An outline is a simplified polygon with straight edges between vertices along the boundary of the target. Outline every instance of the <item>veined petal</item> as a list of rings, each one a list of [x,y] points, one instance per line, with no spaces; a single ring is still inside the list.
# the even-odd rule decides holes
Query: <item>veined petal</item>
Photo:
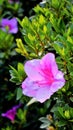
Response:
[[[60,71],[59,70],[55,77],[55,79],[60,80],[58,79],[63,79],[65,82],[64,77],[64,73]]]
[[[58,67],[56,63],[54,54],[53,53],[49,53],[47,54],[42,58],[40,63],[42,67],[43,70],[47,69],[47,74],[50,75],[50,74],[54,76],[56,75],[58,71]]]
[[[57,91],[62,88],[65,84],[65,80],[63,79],[61,80],[60,80],[53,82],[53,84],[51,86],[51,92],[53,93]]]
[[[38,101],[42,103],[48,99],[49,99],[52,94],[52,91],[50,91],[49,86],[47,87],[40,87],[37,92],[36,95],[37,102]]]
[[[40,60],[34,59],[35,60],[31,60],[27,62],[26,62],[24,67],[25,71],[28,76],[32,81],[37,81],[35,82],[43,80],[43,78],[39,71],[40,65]]]
[[[23,82],[22,84],[23,94],[30,97],[35,97],[38,87],[39,88],[37,84],[36,83],[31,81],[29,78],[26,78]]]

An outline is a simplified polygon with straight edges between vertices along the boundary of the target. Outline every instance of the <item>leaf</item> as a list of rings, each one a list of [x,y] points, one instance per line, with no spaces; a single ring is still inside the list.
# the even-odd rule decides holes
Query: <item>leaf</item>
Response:
[[[43,14],[44,9],[43,11],[43,7],[42,9],[38,4],[37,6],[35,6],[33,10],[37,13],[42,12]]]
[[[50,125],[49,121],[48,123],[43,123],[40,127],[41,129],[46,128]]]
[[[58,8],[60,4],[60,0],[52,0],[52,5],[54,8]]]
[[[23,89],[19,88],[17,90],[17,95],[16,100],[19,100],[22,96],[22,90]]]
[[[64,118],[65,118],[63,111],[63,108],[59,107],[58,106],[58,111],[60,115]]]
[[[66,110],[64,114],[67,119],[70,119],[70,111],[68,110]]]
[[[32,36],[29,32],[28,35],[29,41],[30,39],[33,43],[35,40],[35,36]]]
[[[40,120],[40,121],[44,123],[49,123],[49,121],[46,117],[42,117],[38,119]]]
[[[10,81],[17,83],[18,83],[19,79],[19,76],[17,71],[14,67],[10,66],[11,70],[9,70],[11,78]]]
[[[43,30],[46,35],[47,29],[46,24],[45,26],[44,24],[43,29]]]
[[[17,45],[18,48],[14,49],[19,53],[21,53],[21,55],[28,57],[28,53],[24,45],[23,44],[21,39],[16,39]]]
[[[18,63],[18,69],[17,71],[14,67],[10,66],[11,70],[9,70],[11,78],[10,81],[15,82],[13,83],[20,84],[22,82],[25,77],[24,69],[22,64],[20,63]]]
[[[22,63],[18,63],[18,66],[17,67],[19,75],[25,77],[24,69],[24,65]]]
[[[71,102],[73,102],[73,97],[70,97]]]
[[[67,122],[65,120],[61,120],[59,121],[58,122],[58,127],[61,127],[67,125]]]
[[[40,15],[39,18],[39,24],[41,24],[41,25],[45,24],[45,19],[43,15]]]

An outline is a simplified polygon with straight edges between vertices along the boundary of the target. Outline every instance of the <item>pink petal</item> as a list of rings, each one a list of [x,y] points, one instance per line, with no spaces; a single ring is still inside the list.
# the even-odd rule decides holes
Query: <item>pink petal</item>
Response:
[[[55,77],[55,79],[60,80],[58,79],[63,79],[65,82],[64,77],[64,73],[63,73],[60,71],[58,71]]]
[[[7,117],[8,118],[12,121],[15,119],[16,111],[10,110],[6,111],[8,112],[2,114],[3,117]]]
[[[18,26],[17,25],[17,19],[15,18],[13,18],[9,20],[10,24],[14,27]]]
[[[57,73],[58,69],[57,63],[56,65],[55,57],[53,53],[49,53],[47,54],[42,58],[40,63],[43,70],[47,69],[45,70],[47,70],[47,75],[53,74],[51,76],[53,75],[54,77]]]
[[[60,81],[55,81],[51,86],[51,92],[53,93],[57,91],[62,88],[65,84],[65,81],[63,80],[58,80]]]
[[[49,88],[50,87],[40,87],[37,92],[36,95],[36,100],[42,103],[48,99],[49,99],[52,94],[52,93]]]
[[[14,34],[18,32],[18,28],[16,27],[14,28],[13,28],[10,30],[9,31],[10,33],[14,33]]]
[[[16,110],[22,105],[20,104],[18,105],[17,105],[13,107],[5,113],[0,114],[4,117],[7,117],[8,118],[12,121],[14,121],[16,113]]]
[[[29,78],[26,78],[22,84],[23,94],[30,97],[35,97],[38,87],[38,85],[30,80]]]
[[[24,67],[25,71],[28,76],[32,81],[36,81],[36,83],[39,79],[39,81],[42,80],[43,80],[43,78],[41,74],[40,74],[38,70],[39,70],[40,66],[40,60],[31,60],[27,62],[26,62]]]
[[[33,83],[30,79],[29,81],[29,78],[28,78],[26,79],[25,80],[22,84],[23,92],[23,94],[27,96],[36,98],[36,100],[42,103],[48,99],[49,99],[52,94],[52,90],[50,93],[49,89],[50,91],[49,86],[47,87],[42,87],[38,86],[34,81]]]
[[[4,18],[3,18],[1,22],[1,25],[4,26],[8,25],[10,23],[8,19]]]

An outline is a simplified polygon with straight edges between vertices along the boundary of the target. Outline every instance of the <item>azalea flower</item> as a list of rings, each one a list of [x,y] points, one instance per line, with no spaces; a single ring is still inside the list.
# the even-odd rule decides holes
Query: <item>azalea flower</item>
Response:
[[[17,105],[13,107],[5,113],[2,113],[1,115],[2,117],[6,117],[12,121],[12,123],[15,119],[16,112],[17,110],[21,105],[20,103],[19,105]]]
[[[23,94],[27,96],[35,98],[36,100],[42,103],[51,97],[51,95],[52,95],[57,91],[63,87],[65,83],[64,74],[60,71],[58,69],[57,63],[56,63],[54,54],[53,53],[49,53],[45,55],[45,57],[44,55],[42,59],[35,59],[27,61],[24,66],[25,71],[28,77],[22,82],[22,86]]]
[[[6,27],[8,29],[8,33],[14,33],[14,34],[18,32],[17,19],[15,18],[10,19],[4,18],[3,18],[1,22],[1,29],[4,31],[6,31]]]

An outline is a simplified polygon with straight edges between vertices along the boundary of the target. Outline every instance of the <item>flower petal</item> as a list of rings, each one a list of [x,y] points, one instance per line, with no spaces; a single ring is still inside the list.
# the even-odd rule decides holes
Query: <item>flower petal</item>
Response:
[[[38,79],[39,81],[44,79],[43,78],[41,74],[39,72],[40,64],[40,60],[37,60],[33,59],[35,60],[31,60],[27,62],[26,62],[24,67],[25,71],[28,76],[32,81],[36,81],[37,83]]]
[[[1,26],[3,26],[4,27],[10,23],[8,19],[4,18],[1,20]]]
[[[17,25],[17,19],[15,18],[13,18],[9,20],[9,23],[14,27],[18,26]]]
[[[49,99],[52,94],[52,93],[49,88],[49,86],[47,87],[40,87],[37,92],[36,97],[37,101],[41,102],[42,103],[48,99]]]
[[[43,70],[47,69],[47,73],[49,76],[50,73],[53,74],[54,77],[56,75],[58,71],[58,67],[56,63],[54,54],[53,53],[49,53],[47,54],[42,58],[40,63],[42,67]]]
[[[38,85],[30,80],[29,78],[26,78],[22,84],[23,94],[30,97],[35,97],[38,87]]]
[[[63,80],[58,80],[60,81],[55,81],[51,86],[51,90],[53,93],[57,91],[63,87],[65,83],[65,81]]]
[[[15,35],[18,31],[18,28],[16,26],[14,29],[13,27],[10,31],[9,29],[9,33],[14,33]]]

